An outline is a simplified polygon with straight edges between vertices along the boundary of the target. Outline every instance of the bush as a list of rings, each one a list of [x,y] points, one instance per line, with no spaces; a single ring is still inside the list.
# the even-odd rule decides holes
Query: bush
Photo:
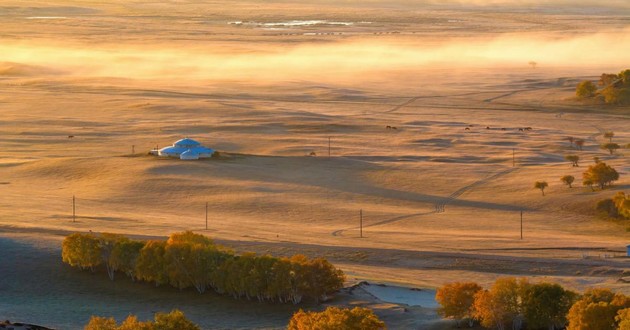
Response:
[[[295,313],[291,319],[287,328],[289,330],[375,330],[386,329],[385,325],[370,309],[357,307],[350,309],[345,309],[334,307],[328,307],[324,312],[304,312],[302,309]]]
[[[65,238],[62,247],[63,261],[73,266],[91,269],[105,263],[111,280],[115,271],[120,271],[132,278],[160,285],[167,284],[182,289],[193,287],[200,293],[204,293],[209,287],[221,294],[231,295],[235,298],[257,299],[261,301],[274,301],[300,303],[304,297],[317,301],[327,299],[327,295],[337,291],[342,288],[345,278],[344,273],[322,258],[310,259],[302,255],[296,255],[290,258],[279,258],[266,255],[261,256],[251,253],[236,255],[227,248],[217,245],[207,237],[187,231],[172,234],[167,241],[149,241],[145,243],[134,241],[120,235],[102,234],[99,238],[92,234],[73,234]]]

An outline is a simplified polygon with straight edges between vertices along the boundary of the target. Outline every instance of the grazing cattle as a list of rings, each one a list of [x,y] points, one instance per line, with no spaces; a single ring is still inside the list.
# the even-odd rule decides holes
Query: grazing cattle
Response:
[[[309,156],[315,157],[316,155],[317,154],[313,151],[314,152],[310,152]]]
[[[530,127],[527,127],[524,129],[529,131],[533,129]]]
[[[488,130],[491,128],[488,126],[485,128]]]
[[[395,130],[397,130],[397,127],[393,126],[391,128]]]
[[[467,127],[464,129],[469,131],[471,129]]]
[[[524,131],[523,128],[519,128],[518,130],[522,132]]]
[[[507,129],[505,128],[501,128],[502,131],[505,131]]]
[[[74,135],[69,135],[68,138],[74,138]]]
[[[387,124],[386,129],[391,129],[392,128],[389,124],[388,126]]]

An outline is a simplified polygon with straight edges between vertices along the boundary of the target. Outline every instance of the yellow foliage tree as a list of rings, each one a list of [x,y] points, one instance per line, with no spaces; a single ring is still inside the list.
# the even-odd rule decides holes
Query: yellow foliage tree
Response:
[[[343,309],[335,307],[328,307],[324,312],[304,312],[302,309],[295,313],[291,319],[287,328],[289,330],[377,330],[386,329],[385,325],[370,309],[358,307],[351,309]]]
[[[450,317],[455,319],[459,328],[460,319],[468,319],[470,326],[472,326],[474,309],[473,308],[474,298],[476,293],[483,289],[476,283],[472,282],[453,282],[445,285],[439,288],[436,293],[436,300],[441,306],[438,310],[439,314],[444,317]]]
[[[89,323],[84,327],[84,330],[116,330],[118,329],[117,324],[114,318],[109,318],[94,316],[93,315],[90,319]]]
[[[83,269],[89,269],[93,270],[95,267],[100,265],[102,261],[100,247],[98,238],[91,234],[74,233],[66,237],[62,243],[62,261],[72,266],[79,267]]]
[[[176,309],[168,313],[155,313],[154,321],[140,322],[135,315],[131,315],[118,326],[115,319],[95,316],[92,316],[89,322],[85,327],[84,330],[200,330],[199,327],[185,317],[184,313]]]
[[[478,291],[475,295],[475,300],[473,305],[475,318],[480,320],[481,325],[488,328],[493,327],[502,330],[510,323],[516,328],[520,328],[523,318],[523,313],[521,303],[523,297],[530,284],[524,279],[518,280],[517,279],[508,277],[509,278],[499,278],[489,290]]]
[[[619,310],[615,319],[618,324],[618,330],[630,330],[630,308],[624,308],[626,309]]]
[[[615,318],[618,312],[623,309],[630,307],[630,297],[620,294],[616,294],[607,289],[593,289],[586,292],[570,309],[567,317],[569,324],[566,330],[615,330],[617,326]]]

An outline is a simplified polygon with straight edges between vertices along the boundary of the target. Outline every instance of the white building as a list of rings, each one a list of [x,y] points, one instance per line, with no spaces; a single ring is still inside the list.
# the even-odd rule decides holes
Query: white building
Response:
[[[198,142],[192,139],[185,138],[175,142],[172,146],[166,147],[158,150],[158,155],[162,157],[169,157],[178,158],[184,160],[196,160],[202,158],[210,158],[214,152],[214,150],[203,146]]]

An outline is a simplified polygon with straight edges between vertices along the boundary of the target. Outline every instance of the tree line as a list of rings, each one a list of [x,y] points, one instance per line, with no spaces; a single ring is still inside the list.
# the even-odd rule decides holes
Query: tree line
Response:
[[[437,311],[444,317],[455,319],[459,323],[466,320],[471,327],[478,322],[482,327],[500,330],[509,329],[526,329],[609,330],[630,330],[630,297],[604,289],[591,289],[581,295],[554,283],[531,283],[526,279],[508,278],[498,278],[490,289],[485,290],[475,282],[458,282],[446,284],[437,290],[436,299],[441,306]]]
[[[583,99],[594,99],[605,102],[607,104],[623,105],[630,104],[630,69],[626,69],[617,74],[602,74],[599,80],[598,85],[602,87],[599,91],[597,86],[592,81],[588,80],[581,81],[576,87],[576,97]]]
[[[204,293],[209,288],[218,293],[238,298],[257,299],[261,301],[300,303],[305,298],[319,301],[342,288],[345,277],[342,271],[336,268],[324,258],[310,259],[303,255],[295,255],[289,258],[249,253],[238,255],[228,248],[214,243],[210,238],[190,231],[171,234],[167,241],[150,240],[146,241],[133,240],[118,234],[103,233],[98,235],[91,233],[75,233],[66,237],[62,244],[62,261],[72,266],[93,271],[103,266],[112,281],[117,273],[124,274],[132,279],[153,283],[157,286],[167,284],[180,289],[193,287],[200,293]]]
[[[306,312],[301,309],[293,315],[287,327],[288,330],[382,330],[386,329],[385,323],[380,320],[370,309],[361,307],[349,308],[328,307],[327,309],[321,312]],[[169,313],[157,313],[155,316],[155,321],[139,321],[135,315],[129,315],[119,326],[114,318],[109,318],[96,316],[92,316],[89,322],[84,328],[84,330],[199,330],[199,327],[185,317],[184,313],[178,310],[174,310]]]

